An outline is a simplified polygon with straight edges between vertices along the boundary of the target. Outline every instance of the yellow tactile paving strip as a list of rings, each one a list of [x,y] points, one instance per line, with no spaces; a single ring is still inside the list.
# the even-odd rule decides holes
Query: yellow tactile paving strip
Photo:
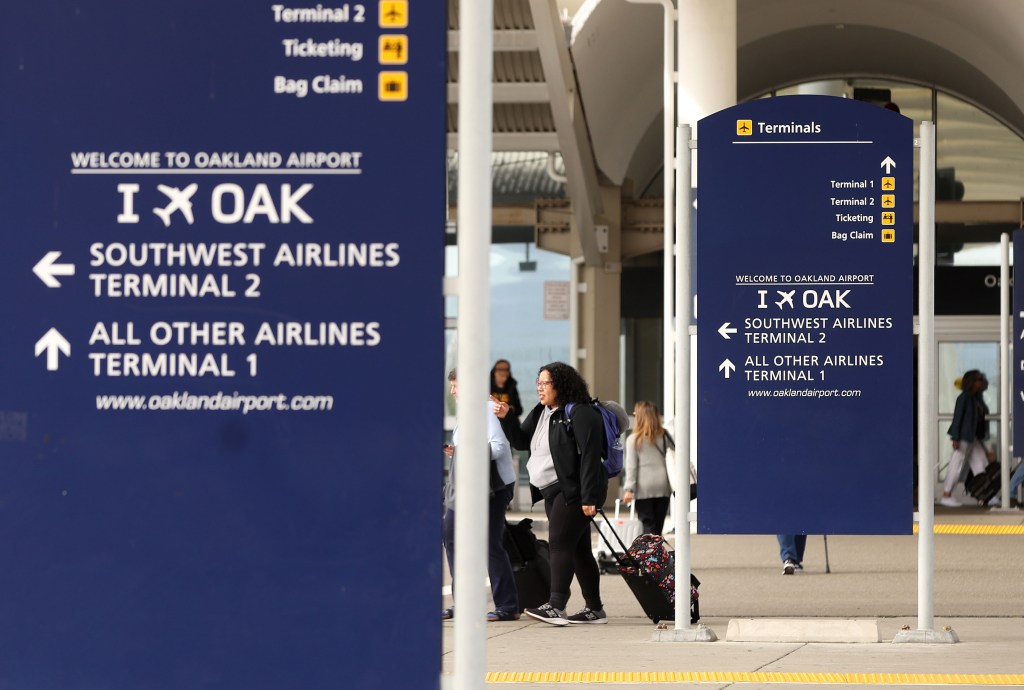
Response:
[[[934,527],[934,534],[979,535],[1024,535],[1024,525],[995,525],[973,524],[936,524]],[[919,526],[915,523],[913,530],[915,534],[918,532]]]
[[[786,672],[491,672],[486,675],[486,683],[636,683],[640,684],[675,683],[702,683],[717,684],[736,683],[834,685],[860,685],[927,686],[954,685],[1024,686],[1024,674],[915,674],[893,673],[808,673]]]

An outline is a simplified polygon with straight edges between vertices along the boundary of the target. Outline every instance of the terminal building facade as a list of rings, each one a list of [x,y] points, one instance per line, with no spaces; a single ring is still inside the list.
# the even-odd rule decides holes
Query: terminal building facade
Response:
[[[999,375],[999,237],[1022,226],[1024,183],[1024,50],[1016,28],[1024,24],[1024,6],[1014,0],[931,0],[924,4],[907,0],[678,0],[495,0],[493,112],[492,359],[507,358],[528,400],[538,365],[560,359],[576,364],[599,397],[621,400],[628,410],[637,399],[655,400],[671,415],[673,396],[663,353],[672,349],[664,328],[672,313],[665,294],[665,205],[691,201],[666,198],[664,142],[674,128],[665,118],[666,17],[673,19],[676,122],[693,126],[699,156],[699,119],[739,102],[792,94],[823,94],[893,106],[913,121],[915,138],[923,120],[936,123],[936,331],[938,350],[938,416],[933,425],[940,441],[937,482],[943,481],[950,451],[945,434],[958,392],[955,382],[966,369],[982,369],[989,377],[990,444],[997,449],[1006,385]],[[459,100],[473,96],[458,91],[458,1],[449,0],[449,274],[455,273],[458,159],[456,126]],[[457,298],[446,300],[448,367],[454,363]]]

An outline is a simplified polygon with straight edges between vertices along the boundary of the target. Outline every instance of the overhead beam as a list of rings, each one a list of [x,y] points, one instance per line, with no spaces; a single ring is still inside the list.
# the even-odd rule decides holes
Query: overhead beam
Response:
[[[549,88],[546,83],[511,82],[509,83],[493,83],[492,88],[493,103],[546,103],[549,96]],[[459,100],[459,88],[457,83],[448,83],[447,88],[447,102],[451,104],[457,104]]]
[[[537,50],[537,40],[535,30],[497,30],[493,32],[493,51],[498,52],[524,52]],[[459,30],[449,30],[448,35],[448,52],[457,52],[459,43]]]
[[[559,147],[559,138],[554,132],[512,132],[510,133],[494,133],[492,141],[492,150],[496,152],[505,151],[557,151]],[[452,151],[457,150],[457,133],[452,132],[447,135],[447,148]]]
[[[564,161],[567,191],[573,202],[574,221],[579,238],[580,250],[586,266],[600,266],[602,262],[595,235],[595,220],[602,210],[597,171],[569,54],[564,30],[555,0],[529,0],[536,33],[539,53],[549,91],[549,100],[559,143],[558,149]]]

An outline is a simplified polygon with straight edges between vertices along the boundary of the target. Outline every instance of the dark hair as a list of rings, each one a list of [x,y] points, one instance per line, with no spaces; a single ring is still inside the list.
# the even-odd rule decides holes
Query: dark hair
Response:
[[[557,401],[560,406],[569,403],[587,403],[591,401],[588,385],[579,373],[570,365],[560,362],[554,362],[543,366],[538,370],[538,374],[542,371],[547,371],[551,377],[553,386],[557,393]]]
[[[507,365],[509,369],[508,374],[508,378],[504,386],[506,388],[517,388],[517,381],[512,375],[510,362],[506,359],[498,359],[494,364],[490,372],[490,382],[492,390],[498,389],[495,376],[495,372],[498,366],[503,363]]]
[[[447,377],[448,381],[453,381],[457,380],[457,370],[458,369],[454,368],[449,371],[449,372]]]

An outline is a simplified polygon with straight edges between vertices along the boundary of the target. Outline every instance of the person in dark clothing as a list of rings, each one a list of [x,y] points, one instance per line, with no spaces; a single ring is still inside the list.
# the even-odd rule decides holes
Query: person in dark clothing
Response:
[[[527,465],[534,502],[543,500],[548,519],[551,572],[551,592],[550,601],[537,608],[526,608],[527,615],[553,625],[600,624],[608,622],[600,596],[600,572],[591,547],[590,521],[607,498],[608,478],[601,460],[604,441],[604,427],[600,413],[592,407],[587,384],[575,369],[559,361],[540,368],[536,383],[539,402],[520,424],[507,402],[495,402],[494,409],[513,448],[531,451]],[[585,600],[585,607],[574,615],[566,615],[571,581],[575,574]],[[574,403],[571,414],[567,419],[564,409],[567,403]]]
[[[498,359],[490,371],[490,393],[497,401],[507,403],[512,409],[513,415],[518,418],[523,413],[523,408],[517,388],[517,381],[511,374],[510,361],[503,359]]]
[[[953,419],[948,430],[953,449],[944,484],[943,496],[939,501],[943,506],[957,507],[963,504],[952,496],[952,492],[959,480],[964,462],[969,462],[972,472],[977,475],[983,474],[988,463],[987,453],[984,442],[988,435],[987,417],[988,409],[983,399],[983,392],[987,389],[988,383],[984,374],[977,370],[968,370],[961,379],[961,392],[955,403]]]
[[[510,448],[497,420],[488,413],[487,419],[488,451],[487,456],[491,463],[491,488],[488,506],[488,572],[495,609],[487,614],[487,620],[493,622],[518,620],[520,616],[517,590],[512,566],[508,554],[502,545],[505,528],[505,511],[512,497],[515,478]],[[444,491],[445,511],[442,524],[442,539],[454,585],[455,561],[455,458],[458,441],[458,427],[453,431],[452,444],[445,446],[444,453],[453,459]],[[452,369],[448,376],[451,397],[458,399],[457,370]],[[451,620],[455,616],[453,607],[442,611],[442,620]],[[469,461],[479,461],[483,457],[469,454]],[[490,413],[490,401],[487,405]]]

